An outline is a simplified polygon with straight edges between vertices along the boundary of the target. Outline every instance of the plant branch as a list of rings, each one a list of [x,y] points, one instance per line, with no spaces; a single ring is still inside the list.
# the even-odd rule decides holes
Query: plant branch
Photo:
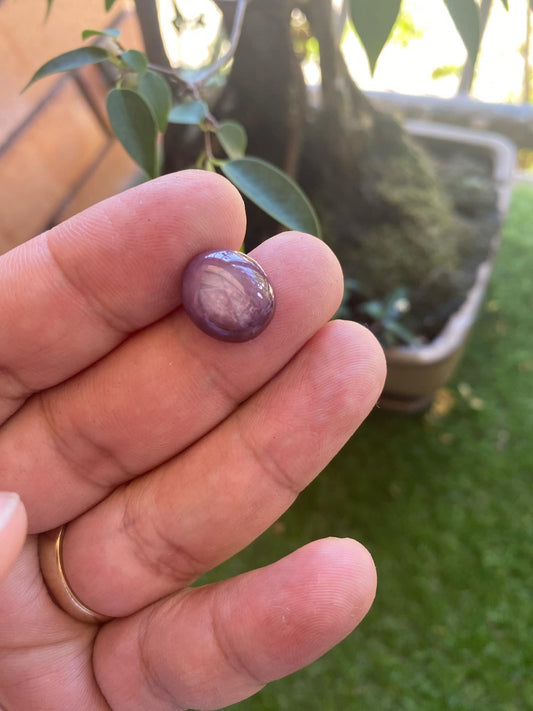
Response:
[[[211,66],[206,69],[204,73],[197,78],[194,83],[198,86],[204,84],[232,59],[238,46],[243,26],[244,18],[249,0],[236,0],[236,4],[235,15],[230,40],[230,47],[227,53],[223,56]]]
[[[200,92],[200,88],[228,62],[232,59],[237,49],[242,31],[245,13],[249,0],[234,0],[236,3],[235,15],[230,40],[230,47],[227,53],[193,80],[187,80],[180,75],[179,70],[159,64],[153,63],[149,63],[149,68],[165,75],[179,86],[181,90],[190,93],[197,100],[201,99]]]
[[[191,82],[185,79],[180,75],[178,70],[168,67],[150,62],[147,66],[151,69],[167,76],[182,88],[190,92],[194,95],[194,82]]]
[[[348,16],[348,0],[343,0],[341,7],[337,11],[334,15],[333,24],[334,30],[334,34],[337,44],[340,45],[341,40]]]
[[[306,10],[313,34],[317,38],[320,48],[320,64],[322,79],[321,87],[322,93],[322,108],[337,111],[343,104],[342,95],[349,98],[350,111],[356,111],[359,116],[364,116],[368,119],[375,115],[375,111],[370,102],[357,86],[350,75],[338,44],[339,39],[334,35],[332,19],[332,9],[330,0],[307,0],[309,4]]]

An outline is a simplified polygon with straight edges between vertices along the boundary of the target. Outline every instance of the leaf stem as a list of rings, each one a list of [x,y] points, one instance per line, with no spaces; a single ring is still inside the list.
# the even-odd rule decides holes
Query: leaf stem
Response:
[[[245,15],[249,0],[236,0],[237,4],[230,40],[230,46],[228,52],[224,55],[216,62],[211,66],[206,69],[204,73],[197,78],[195,83],[200,86],[204,84],[232,59],[237,49],[242,31],[243,24]]]
[[[186,80],[179,74],[178,70],[156,64],[150,63],[149,68],[171,77],[196,99],[200,98],[199,93],[199,89],[213,76],[232,59],[237,49],[242,31],[245,13],[250,0],[235,0],[236,4],[235,16],[230,39],[230,46],[228,52],[208,68],[193,81]]]

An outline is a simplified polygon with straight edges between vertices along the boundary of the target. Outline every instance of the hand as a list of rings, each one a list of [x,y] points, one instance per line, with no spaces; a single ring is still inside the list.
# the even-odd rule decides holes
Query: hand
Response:
[[[375,593],[375,570],[369,553],[353,540],[328,539],[311,543],[271,566],[210,586],[188,587],[200,575],[236,553],[272,524],[339,450],[373,406],[384,381],[383,353],[369,331],[351,322],[330,322],[342,295],[342,275],[336,259],[321,241],[296,233],[284,233],[264,243],[252,253],[270,275],[278,302],[274,320],[256,340],[238,344],[218,342],[198,330],[179,307],[180,276],[194,254],[214,248],[238,249],[243,239],[245,219],[242,201],[231,185],[217,175],[190,171],[152,181],[98,205],[0,258],[0,422],[0,490],[18,492],[26,507],[30,535],[15,566],[0,587],[0,707],[15,711],[61,711],[217,709],[252,695],[266,683],[312,662],[348,634],[368,611]],[[63,562],[71,587],[87,607],[116,619],[101,626],[75,621],[53,602],[42,580],[37,553],[37,534],[66,523]],[[20,508],[14,534],[20,536],[24,521]]]
[[[0,584],[14,564],[18,556],[23,545],[26,534],[27,524],[25,509],[18,495],[12,492],[0,492],[0,549],[1,553],[0,562]]]

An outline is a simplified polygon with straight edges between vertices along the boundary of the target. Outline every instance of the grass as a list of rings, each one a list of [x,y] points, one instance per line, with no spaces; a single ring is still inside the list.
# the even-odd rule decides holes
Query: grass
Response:
[[[413,419],[376,411],[317,481],[301,496],[295,506],[251,547],[216,572],[223,577],[270,562],[310,540],[330,535],[351,536],[363,542],[373,554],[379,574],[378,597],[368,617],[348,639],[309,668],[267,687],[260,695],[231,707],[237,711],[348,711],[439,711],[449,709],[464,711],[522,711],[533,708],[533,598],[532,589],[533,517],[533,449],[530,438],[533,421],[533,186],[516,186],[504,238],[485,308],[455,380],[450,384],[438,412]]]

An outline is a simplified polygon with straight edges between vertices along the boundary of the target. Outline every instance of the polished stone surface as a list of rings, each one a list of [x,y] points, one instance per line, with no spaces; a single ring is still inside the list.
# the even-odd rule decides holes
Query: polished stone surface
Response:
[[[227,250],[219,250],[201,253],[192,259],[184,272],[182,284],[182,302],[185,310],[193,322],[203,331],[213,337],[225,341],[240,342],[249,340],[259,335],[267,326],[274,314],[275,302],[273,290],[267,275],[257,262],[243,253]]]

